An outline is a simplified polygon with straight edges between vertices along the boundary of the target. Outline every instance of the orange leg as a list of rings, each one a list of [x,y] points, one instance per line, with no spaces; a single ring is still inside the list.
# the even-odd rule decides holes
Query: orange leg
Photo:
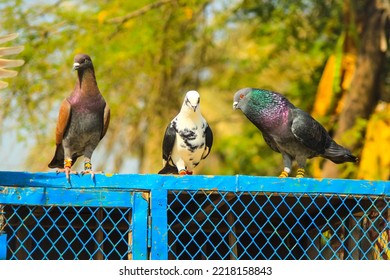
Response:
[[[188,172],[184,169],[183,169],[179,171],[179,175],[186,175],[187,173]]]
[[[69,183],[70,181],[70,174],[77,174],[77,172],[71,170],[72,163],[72,159],[65,159],[64,162],[64,167],[63,169],[59,169],[55,172],[60,173],[65,173],[66,177]]]
[[[104,172],[100,171],[93,171],[92,169],[92,165],[89,159],[88,159],[84,161],[84,171],[81,172],[82,175],[87,174],[91,174],[91,178],[93,179],[95,174],[100,174]]]

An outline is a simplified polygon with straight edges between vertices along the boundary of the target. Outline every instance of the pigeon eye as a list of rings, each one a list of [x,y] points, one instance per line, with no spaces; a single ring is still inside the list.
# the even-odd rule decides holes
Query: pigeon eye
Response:
[[[244,94],[240,94],[239,98],[242,99],[244,98]]]

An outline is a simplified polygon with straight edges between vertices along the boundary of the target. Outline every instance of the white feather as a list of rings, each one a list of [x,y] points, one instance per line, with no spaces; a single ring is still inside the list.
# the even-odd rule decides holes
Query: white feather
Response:
[[[201,160],[206,148],[205,131],[207,127],[207,123],[200,112],[199,93],[195,91],[189,91],[186,95],[181,110],[172,122],[176,130],[176,139],[171,156],[171,160],[177,167],[178,171],[185,170],[192,171]],[[191,147],[196,147],[195,149],[191,150]],[[185,137],[185,135],[189,136],[191,137]]]

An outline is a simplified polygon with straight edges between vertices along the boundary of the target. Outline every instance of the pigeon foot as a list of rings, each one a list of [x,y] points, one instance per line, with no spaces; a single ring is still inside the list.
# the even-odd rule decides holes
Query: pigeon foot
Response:
[[[95,174],[102,174],[105,172],[101,171],[94,171],[90,169],[85,169],[87,170],[81,171],[82,176],[83,175],[87,174],[91,174],[91,178],[93,179]]]
[[[193,171],[188,171],[187,169],[186,174],[187,175],[193,175]]]
[[[57,175],[58,174],[61,173],[65,173],[66,177],[69,183],[70,181],[70,174],[78,174],[78,172],[77,171],[73,171],[69,168],[71,167],[64,167],[66,168],[61,168],[56,170]]]
[[[299,168],[298,167],[297,172],[296,178],[304,178],[305,170],[303,168]]]

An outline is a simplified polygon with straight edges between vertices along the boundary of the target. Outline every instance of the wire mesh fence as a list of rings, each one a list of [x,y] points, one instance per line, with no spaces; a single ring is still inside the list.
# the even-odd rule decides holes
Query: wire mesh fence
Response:
[[[112,178],[100,186],[84,186],[85,182],[72,188],[48,184],[46,178],[42,188],[23,185],[2,187],[0,173],[0,258],[13,259],[121,259],[232,260],[264,260],[341,259],[390,259],[390,199],[388,182],[334,181],[330,182],[286,180],[244,177],[239,184],[237,178],[209,178],[194,176],[183,179],[171,176],[123,177],[123,187],[109,187],[119,178]],[[317,190],[333,184],[334,188],[323,192]],[[346,182],[357,189],[352,194]],[[58,192],[67,198],[58,197]]]
[[[129,235],[131,227],[129,213],[131,209],[111,208],[83,207],[63,207],[51,206],[47,207],[37,206],[17,206],[12,205],[4,207],[7,223],[5,228],[8,238],[8,253],[9,259],[33,259],[37,260],[54,259],[66,259],[70,260],[77,259],[127,259],[129,251]]]
[[[386,259],[390,257],[388,240],[389,234],[389,198],[374,196],[358,196],[334,194],[277,193],[255,192],[199,192],[178,191],[170,193],[168,230],[169,234],[169,258],[174,259],[245,259],[249,260],[260,259],[371,259]]]

